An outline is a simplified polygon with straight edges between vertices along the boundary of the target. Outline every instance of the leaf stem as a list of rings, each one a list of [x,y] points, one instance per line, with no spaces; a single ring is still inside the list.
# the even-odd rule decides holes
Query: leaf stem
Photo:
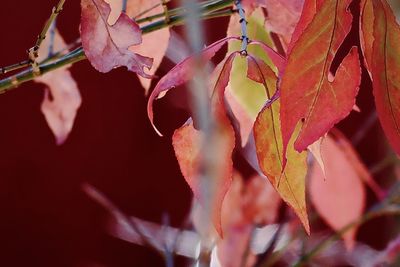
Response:
[[[39,64],[40,74],[35,74],[32,67],[28,69],[7,78],[0,80],[0,94],[17,87],[23,83],[30,81],[39,76],[54,70],[87,59],[81,46],[69,53],[51,62],[45,61],[46,63]],[[202,15],[201,19],[209,19],[217,17],[229,16],[236,11],[232,10],[221,11],[226,8],[232,6],[234,0],[220,0],[218,1],[214,1],[205,7],[201,9]],[[186,14],[180,14],[178,15],[171,16],[169,22],[167,22],[163,19],[141,27],[142,33],[145,34],[156,31],[163,28],[181,25],[184,21]],[[0,69],[0,74],[5,71],[8,72],[22,67],[18,65],[24,63],[24,67],[30,65],[26,62],[21,62],[2,69]],[[215,11],[219,11],[219,14]],[[64,2],[65,0],[60,1]]]
[[[245,15],[245,11],[242,6],[241,1],[242,0],[236,0],[235,3],[236,6],[238,10],[240,18],[241,29],[242,37],[241,35],[242,43],[241,50],[241,54],[245,56],[247,55],[247,46],[249,42],[249,40],[247,32],[247,23]]]
[[[127,8],[127,4],[128,0],[122,0],[122,13],[126,13]]]

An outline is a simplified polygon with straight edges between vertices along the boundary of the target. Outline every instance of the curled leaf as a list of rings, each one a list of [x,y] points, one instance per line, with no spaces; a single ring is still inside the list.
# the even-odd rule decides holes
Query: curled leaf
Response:
[[[142,42],[141,31],[138,25],[124,13],[120,14],[114,25],[110,25],[108,21],[111,11],[110,5],[103,0],[81,0],[81,6],[82,10],[80,30],[83,48],[87,57],[94,68],[101,72],[108,72],[117,67],[126,66],[129,70],[138,74],[146,78],[151,78],[152,76],[145,73],[144,68],[150,69],[152,65],[152,59],[135,53],[129,50],[131,46],[140,44]]]
[[[197,56],[191,56],[179,63],[164,76],[160,80],[152,92],[149,97],[147,108],[148,116],[152,125],[159,135],[162,136],[162,135],[157,129],[154,124],[153,103],[155,99],[159,97],[162,93],[164,94],[170,89],[178,86],[186,82],[192,78],[194,69],[195,60]],[[238,40],[238,37],[227,37],[210,45],[203,50],[200,56],[204,63],[208,61],[221,49],[221,47],[231,40]]]

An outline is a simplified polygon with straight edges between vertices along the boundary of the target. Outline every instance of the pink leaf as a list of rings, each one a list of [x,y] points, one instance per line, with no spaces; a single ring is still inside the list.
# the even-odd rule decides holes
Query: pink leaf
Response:
[[[55,136],[57,145],[59,145],[64,143],[72,129],[75,118],[82,101],[78,87],[70,72],[67,68],[63,68],[47,73],[44,75],[36,78],[35,81],[46,84],[48,91],[46,88],[44,99],[41,106],[42,111],[50,128]],[[39,60],[46,58],[49,53],[49,49],[51,38],[48,36],[42,44],[39,51]],[[53,45],[55,50],[58,51],[63,49],[67,46],[58,31],[55,31],[54,41]]]
[[[153,63],[152,68],[147,72],[151,75],[154,75],[160,65],[165,54],[169,43],[170,33],[169,27],[158,30],[155,32],[148,33],[142,36],[142,43],[139,45],[130,47],[129,50],[135,53],[153,58]],[[164,11],[160,0],[128,0],[127,5],[126,14],[131,18],[136,20],[141,18],[150,16],[161,13]],[[108,1],[112,8],[112,14],[109,18],[109,23],[113,24],[121,14],[123,1],[119,0],[108,0]],[[151,80],[139,76],[139,79],[147,94],[151,84]],[[146,23],[141,23],[140,26],[145,26]],[[139,17],[137,17],[144,12],[146,12]],[[151,21],[146,24],[153,22]]]
[[[150,69],[152,65],[152,59],[136,54],[129,50],[131,46],[140,44],[142,41],[141,32],[139,26],[125,14],[121,14],[113,26],[109,24],[108,20],[111,10],[110,6],[103,0],[81,0],[82,13],[80,30],[81,32],[82,44],[86,55],[94,68],[101,72],[108,72],[117,67],[126,66],[130,71],[135,72],[146,78],[151,78],[152,76],[144,72],[144,68]]]
[[[279,195],[275,191],[271,184],[264,178],[260,176],[252,176],[247,182],[243,182],[243,178],[236,172],[233,177],[233,181],[224,201],[222,211],[222,223],[224,234],[224,238],[218,241],[217,245],[218,249],[218,258],[221,266],[228,267],[239,267],[244,259],[247,247],[252,236],[252,231],[254,227],[266,224],[271,224],[275,222],[278,216],[279,209],[281,202]],[[249,263],[245,266],[254,266],[255,255],[250,254],[246,262]]]
[[[310,183],[309,188],[312,202],[320,215],[334,230],[338,231],[345,226],[353,222],[361,216],[365,207],[366,193],[357,169],[353,166],[352,162],[348,160],[345,153],[337,142],[332,137],[328,136],[324,140],[321,148],[325,169],[326,179],[319,165],[313,164],[310,174]],[[342,234],[345,241],[347,248],[351,249],[355,243],[355,237],[357,228],[356,226]]]
[[[166,52],[169,44],[170,32],[169,28],[164,28],[153,32],[143,35],[142,40],[142,44],[138,46],[134,46],[130,48],[131,51],[142,55],[152,57],[153,59],[153,64],[152,69],[148,72],[153,76],[159,67]],[[135,17],[139,14],[148,9],[158,4],[160,5],[144,15],[149,16],[161,13],[164,11],[160,0],[135,0],[137,1],[129,0],[127,8],[127,14],[131,17]],[[140,81],[147,93],[150,87],[151,80],[143,78],[139,76]]]
[[[282,38],[286,45],[290,42],[292,35],[299,20],[301,13],[304,0],[262,0],[264,6],[267,10],[266,23],[267,28],[276,33],[282,36]]]

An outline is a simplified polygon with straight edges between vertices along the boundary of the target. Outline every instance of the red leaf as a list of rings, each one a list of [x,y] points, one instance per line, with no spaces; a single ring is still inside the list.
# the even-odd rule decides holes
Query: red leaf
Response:
[[[85,53],[94,68],[101,72],[108,72],[117,67],[126,66],[130,71],[135,72],[146,78],[151,78],[152,76],[145,73],[144,68],[150,69],[152,65],[152,59],[134,53],[129,50],[131,46],[140,44],[142,41],[140,27],[132,20],[126,14],[122,13],[113,25],[108,24],[108,20],[111,10],[110,6],[103,0],[81,0],[82,15],[81,20],[81,27],[80,27],[82,43]]]
[[[203,161],[202,145],[203,143],[203,133],[195,129],[192,123],[186,125],[176,130],[173,136],[173,145],[179,164],[182,174],[194,193],[195,197],[203,204],[211,201],[213,223],[218,233],[222,236],[221,221],[221,210],[223,199],[231,184],[233,163],[232,162],[232,154],[235,144],[235,133],[230,121],[226,113],[224,92],[228,84],[233,61],[237,53],[232,53],[226,60],[216,82],[211,100],[212,113],[216,121],[213,133],[213,140],[207,140],[213,142],[215,154],[206,156],[213,158],[212,165],[207,167],[212,169],[213,177],[206,177],[206,179],[212,179],[213,183],[212,187],[215,188],[215,192],[209,192],[205,195],[202,177],[199,173],[202,169],[200,165]]]
[[[359,171],[352,161],[351,162],[340,145],[332,137],[328,136],[323,141],[321,149],[325,170],[325,176],[318,164],[313,164],[310,173],[310,183],[309,187],[311,199],[316,209],[321,216],[334,230],[338,231],[345,226],[359,218],[363,213],[366,195],[364,186],[363,186]],[[347,248],[353,248],[357,227],[356,226],[344,233],[343,237],[346,243]]]
[[[294,144],[296,151],[304,150],[332,128],[338,122],[347,116],[353,108],[358,91],[361,77],[361,71],[358,58],[357,48],[353,47],[340,65],[333,81],[329,78],[331,64],[336,53],[351,28],[352,15],[348,10],[349,0],[338,0],[334,1],[324,1],[320,9],[293,47],[281,83],[281,110],[280,115],[282,128],[284,151],[298,123],[304,120],[299,134]]]
[[[377,1],[366,0],[362,2],[362,12],[360,32],[362,42],[362,46],[367,66],[372,78],[373,84],[373,91],[377,110],[379,118],[385,133],[391,145],[398,155],[400,155],[400,78],[398,74],[400,70],[400,27],[397,23],[390,6],[384,1],[377,0]],[[367,27],[372,27],[373,31],[369,28],[367,31]]]

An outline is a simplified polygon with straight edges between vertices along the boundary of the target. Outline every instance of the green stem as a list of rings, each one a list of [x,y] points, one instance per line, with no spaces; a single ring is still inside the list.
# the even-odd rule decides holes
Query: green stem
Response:
[[[37,39],[35,47],[37,51],[38,50],[41,44],[46,37],[46,35],[49,29],[53,22],[57,17],[62,10],[65,0],[60,0],[56,6],[53,9],[49,19],[47,20],[45,25]]]
[[[86,59],[82,46],[77,48],[77,49],[50,63],[43,63],[39,65],[41,75],[62,67],[79,62]],[[21,84],[32,80],[37,77],[31,68],[4,79],[0,80],[0,94],[17,87]],[[220,0],[218,1],[214,1],[202,10],[202,19],[207,19],[231,15],[235,11],[231,10],[219,11],[233,5],[234,0]],[[185,19],[185,14],[181,14],[179,15],[171,16],[168,22],[164,20],[160,20],[141,27],[142,33],[145,34],[156,31],[163,28],[170,27],[183,24]]]

